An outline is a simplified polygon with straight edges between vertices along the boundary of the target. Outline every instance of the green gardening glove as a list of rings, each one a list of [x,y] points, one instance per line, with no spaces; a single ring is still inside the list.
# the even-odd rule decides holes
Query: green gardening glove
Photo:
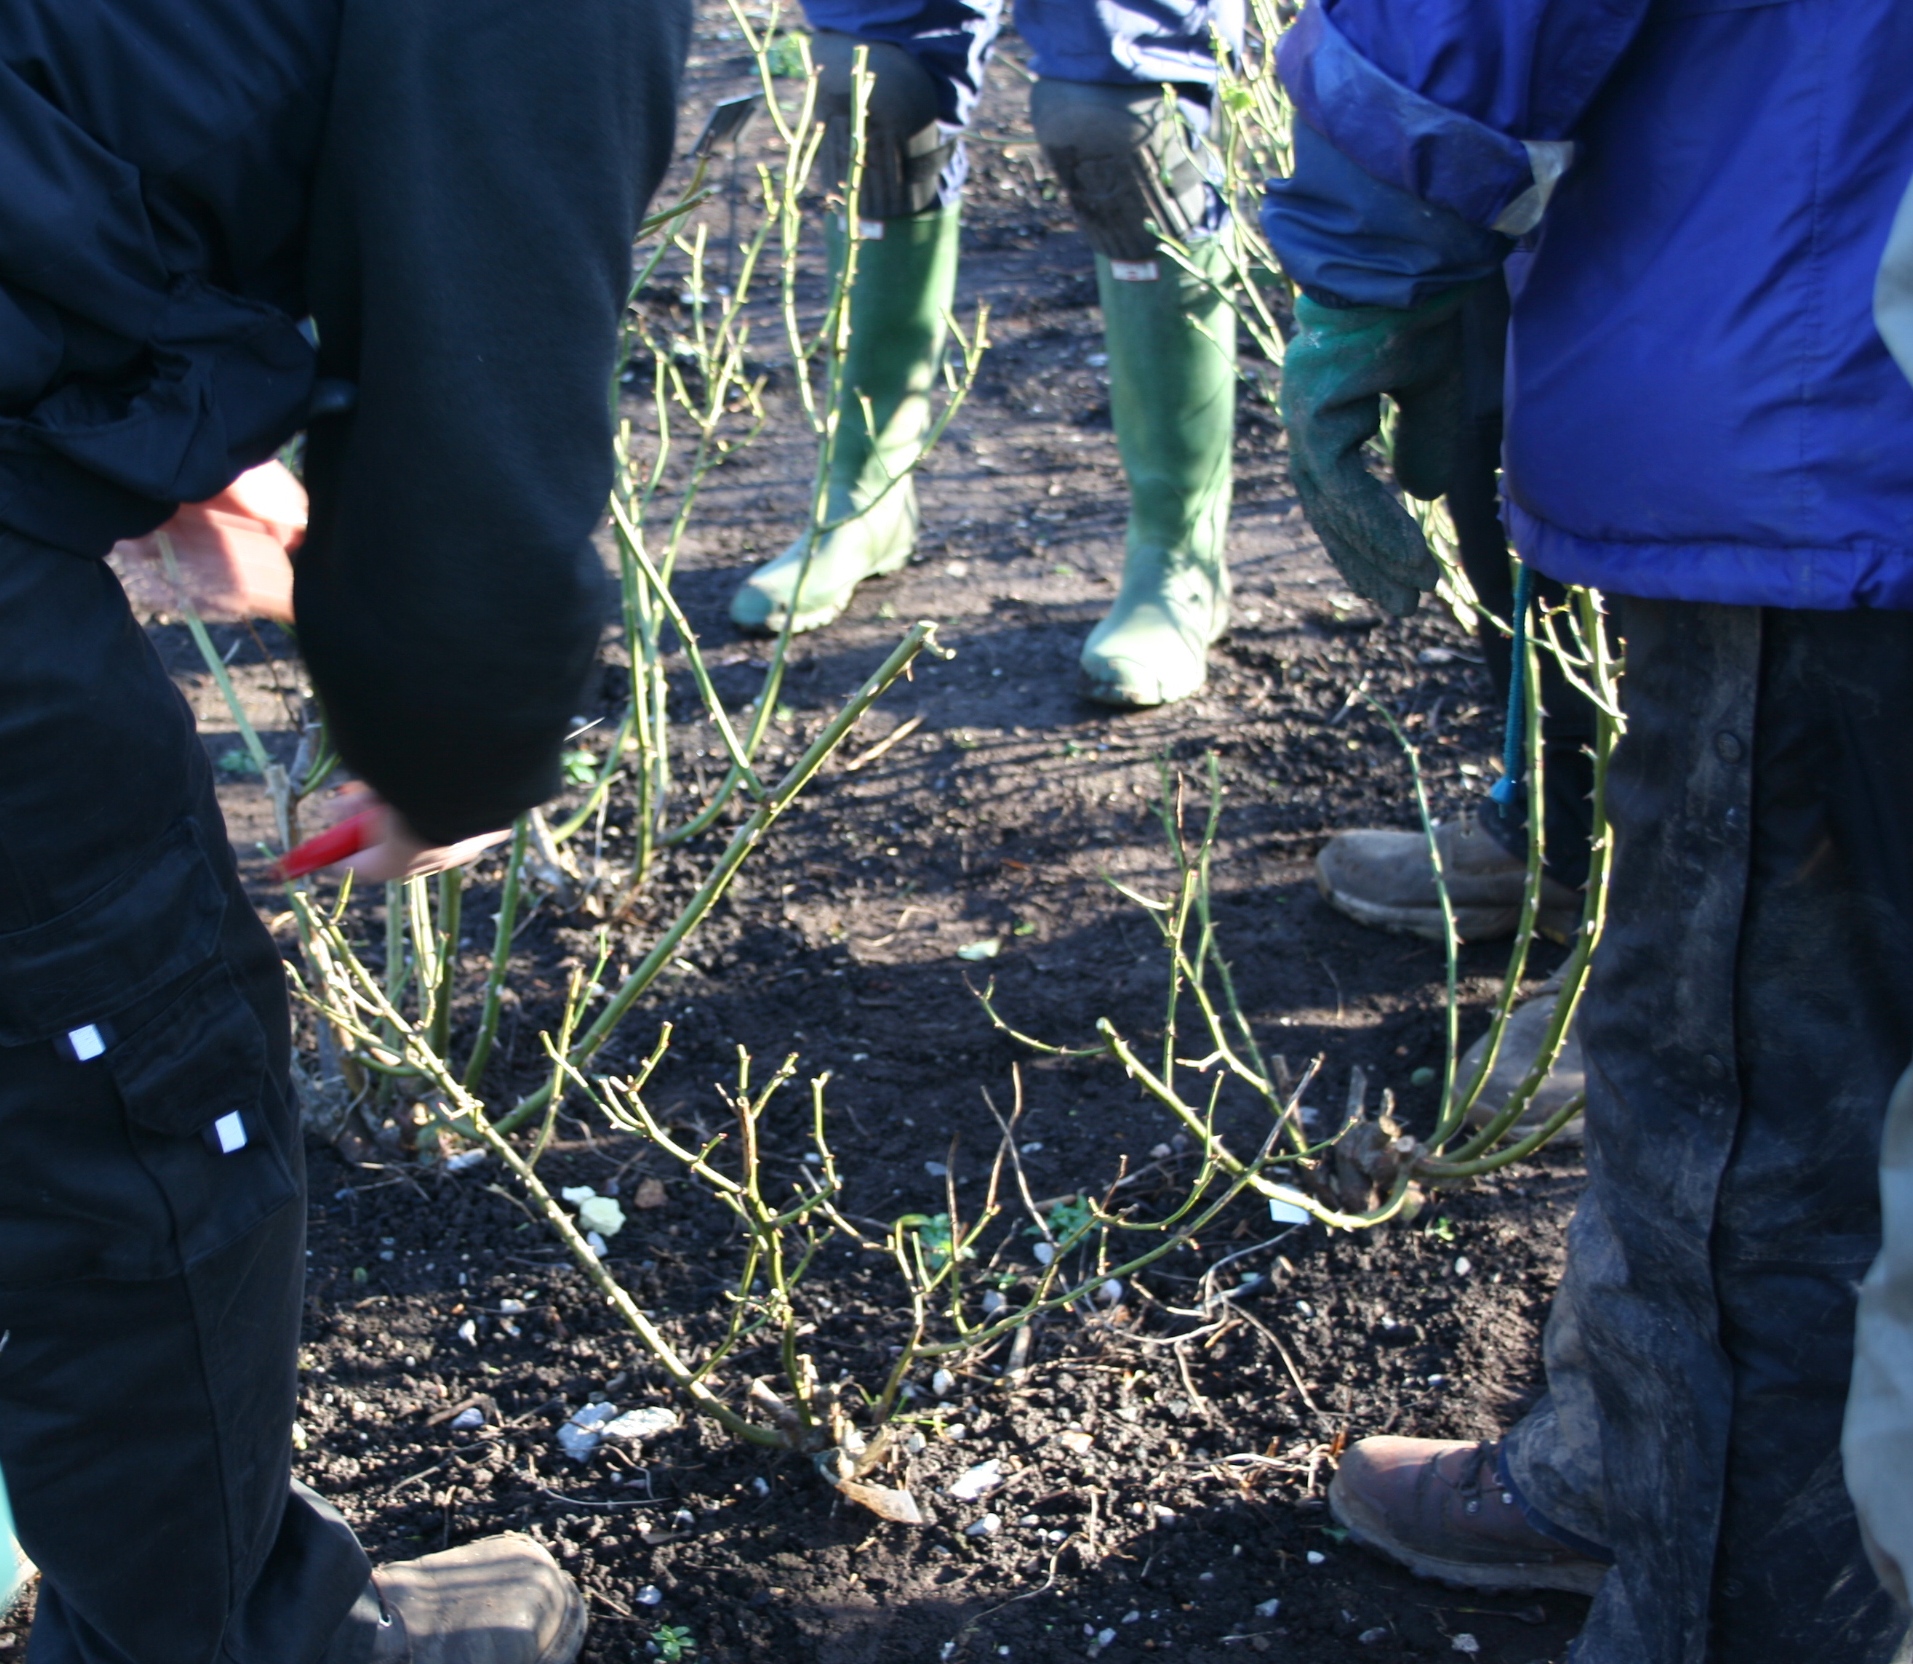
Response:
[[[1295,302],[1297,329],[1284,358],[1279,410],[1289,438],[1291,475],[1305,513],[1341,574],[1356,592],[1397,617],[1414,612],[1422,592],[1434,590],[1440,571],[1415,520],[1365,465],[1362,447],[1380,431],[1383,393],[1399,406],[1393,463],[1397,481],[1407,494],[1428,500],[1447,492],[1467,407],[1460,310],[1469,286],[1462,286],[1408,309],[1327,306],[1302,294]]]

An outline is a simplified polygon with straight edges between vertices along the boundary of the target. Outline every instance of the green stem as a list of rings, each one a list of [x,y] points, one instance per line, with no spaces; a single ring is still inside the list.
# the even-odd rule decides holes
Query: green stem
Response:
[[[450,867],[438,875],[438,913],[437,930],[439,979],[433,996],[432,1019],[427,1035],[427,1044],[441,1060],[449,1057],[451,1011],[459,955],[463,884],[463,868]]]
[[[501,892],[478,1032],[462,1081],[468,1090],[476,1091],[494,1045],[501,1012],[503,990],[520,901],[523,867],[529,839],[529,818],[521,816],[514,826]]]
[[[775,823],[853,729],[867,710],[934,640],[936,625],[927,621],[916,624],[782,780],[739,827],[711,875],[646,956],[611,997],[603,1011],[567,1057],[577,1067],[597,1053],[633,1005],[668,964],[682,943],[722,897],[742,865]],[[540,1111],[551,1093],[547,1085],[496,1122],[501,1131],[510,1131]]]

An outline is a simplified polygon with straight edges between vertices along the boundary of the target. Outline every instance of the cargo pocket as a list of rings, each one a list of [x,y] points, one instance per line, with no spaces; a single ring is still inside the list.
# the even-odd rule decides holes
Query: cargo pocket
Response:
[[[166,1197],[179,1256],[188,1265],[236,1240],[296,1196],[297,1184],[282,1147],[290,1117],[281,1082],[274,1080],[266,1034],[223,960],[216,962],[134,1032],[120,1037],[105,1055],[126,1113],[134,1152]]]

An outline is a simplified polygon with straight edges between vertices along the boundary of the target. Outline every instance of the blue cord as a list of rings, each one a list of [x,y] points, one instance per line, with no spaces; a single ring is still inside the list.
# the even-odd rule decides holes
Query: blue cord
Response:
[[[1518,559],[1514,588],[1512,653],[1509,696],[1504,738],[1503,774],[1490,792],[1491,800],[1504,807],[1514,803],[1520,787],[1522,754],[1526,728],[1526,657],[1527,623],[1532,591],[1532,569]]]

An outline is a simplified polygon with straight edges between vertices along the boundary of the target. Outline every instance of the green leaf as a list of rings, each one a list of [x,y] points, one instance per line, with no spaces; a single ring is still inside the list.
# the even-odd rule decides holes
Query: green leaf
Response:
[[[597,779],[598,759],[589,749],[577,748],[563,753],[561,760],[565,778],[569,784],[576,786],[589,786]]]
[[[805,60],[802,44],[808,38],[800,33],[791,33],[779,37],[771,43],[766,54],[766,63],[772,76],[778,78],[801,78],[806,75]]]
[[[243,748],[235,747],[223,752],[218,759],[219,768],[229,773],[256,776],[262,772],[258,762],[249,751]]]
[[[956,952],[958,957],[967,961],[976,962],[994,959],[1001,951],[1001,942],[999,938],[991,937],[958,948]]]

